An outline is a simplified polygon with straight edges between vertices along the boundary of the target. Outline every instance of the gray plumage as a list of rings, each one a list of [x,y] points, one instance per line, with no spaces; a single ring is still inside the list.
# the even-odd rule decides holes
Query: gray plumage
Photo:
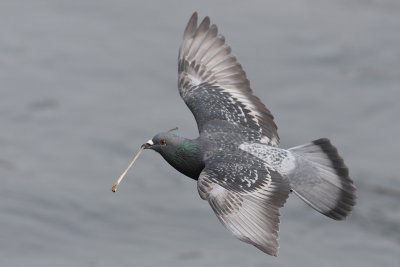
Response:
[[[249,81],[241,66],[231,54],[231,50],[214,24],[210,26],[210,20],[206,16],[198,26],[196,12],[188,22],[179,52],[178,63],[178,85],[180,95],[195,117],[199,132],[199,137],[192,140],[175,135],[170,132],[158,134],[144,145],[144,148],[156,150],[176,169],[191,178],[197,180],[197,187],[201,198],[208,201],[221,223],[239,239],[255,246],[267,254],[276,255],[278,247],[279,211],[292,191],[313,208],[325,215],[334,219],[341,220],[348,216],[355,204],[355,188],[343,160],[328,139],[320,139],[310,143],[286,150],[278,148],[279,138],[272,114],[258,98],[252,94]]]
[[[209,121],[216,120],[222,120],[237,124],[252,130],[253,140],[272,145],[277,145],[279,141],[277,130],[272,114],[258,98],[252,94],[249,81],[242,67],[231,53],[231,48],[225,42],[225,38],[219,34],[216,24],[210,25],[210,19],[206,16],[197,28],[197,13],[194,13],[187,25],[179,52],[178,61],[178,84],[180,95],[194,115],[201,133],[206,128]]]

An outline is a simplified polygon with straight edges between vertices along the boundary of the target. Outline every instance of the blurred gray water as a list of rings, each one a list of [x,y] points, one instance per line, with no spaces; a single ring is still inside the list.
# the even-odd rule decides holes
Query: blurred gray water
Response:
[[[51,1],[3,1],[0,5],[0,266],[322,266],[400,266],[400,180],[399,176],[400,96],[400,1],[394,0],[219,1]],[[139,146],[158,132],[179,126],[179,134],[196,138],[197,131],[193,116],[179,97],[176,86],[176,56],[185,24],[195,9],[203,16],[209,15],[219,27],[247,72],[255,92],[273,112],[279,127],[282,148],[298,145],[320,137],[330,137],[345,158],[358,189],[358,204],[351,218],[344,222],[336,222],[316,213],[293,195],[282,210],[279,257],[270,257],[232,237],[219,223],[208,204],[199,198],[195,183],[175,171],[154,152],[145,152],[115,195],[110,192],[111,185]]]

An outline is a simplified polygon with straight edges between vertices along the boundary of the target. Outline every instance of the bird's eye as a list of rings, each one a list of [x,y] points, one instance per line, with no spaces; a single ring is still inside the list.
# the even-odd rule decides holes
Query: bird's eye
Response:
[[[164,146],[165,144],[166,146],[166,140],[164,139],[160,139],[159,144]]]

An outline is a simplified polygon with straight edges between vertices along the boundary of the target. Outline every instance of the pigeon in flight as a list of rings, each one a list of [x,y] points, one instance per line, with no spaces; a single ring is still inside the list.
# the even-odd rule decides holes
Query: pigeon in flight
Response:
[[[188,139],[174,134],[170,131],[159,133],[143,145],[127,169],[113,186],[114,192],[128,170],[144,149],[151,149],[161,154],[164,159],[178,171],[197,181],[197,187],[200,197],[208,202],[221,223],[240,240],[253,245],[267,254],[276,256],[278,248],[279,210],[292,192],[317,211],[335,220],[344,220],[350,213],[356,201],[355,189],[347,168],[337,150],[328,139],[319,139],[306,144],[287,149],[278,148],[279,138],[273,116],[263,103],[252,92],[249,81],[242,67],[231,53],[231,48],[225,42],[225,37],[218,33],[217,25],[211,23],[207,16],[198,25],[198,16],[195,12],[191,17],[185,29],[178,59],[178,85],[180,95],[193,114],[198,125],[199,137],[195,139]]]

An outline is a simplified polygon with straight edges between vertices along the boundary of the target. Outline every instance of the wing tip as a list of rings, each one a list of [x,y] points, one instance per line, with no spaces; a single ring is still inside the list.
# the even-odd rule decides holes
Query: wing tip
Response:
[[[190,18],[184,31],[184,39],[187,38],[188,35],[192,35],[195,31],[197,29],[198,15],[197,11],[195,11]]]
[[[279,246],[277,244],[272,246],[270,244],[265,246],[256,244],[253,243],[254,246],[263,252],[271,256],[277,257],[278,256],[278,252]]]

